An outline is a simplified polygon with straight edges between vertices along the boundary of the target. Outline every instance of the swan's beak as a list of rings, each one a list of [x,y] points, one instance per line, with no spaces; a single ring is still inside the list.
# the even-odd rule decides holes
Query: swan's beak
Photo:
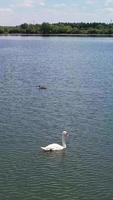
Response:
[[[64,136],[69,136],[69,133],[67,131],[63,131]]]
[[[69,137],[69,133],[67,131],[66,136]]]

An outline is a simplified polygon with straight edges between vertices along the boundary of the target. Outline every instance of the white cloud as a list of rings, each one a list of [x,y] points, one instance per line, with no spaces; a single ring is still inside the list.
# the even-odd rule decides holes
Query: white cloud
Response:
[[[57,8],[60,7],[66,7],[66,4],[64,3],[60,3],[59,4],[55,4],[52,6]]]
[[[105,3],[104,12],[107,14],[105,15],[109,15],[109,17],[113,17],[113,0],[106,0]]]
[[[33,7],[34,3],[34,1],[32,0],[24,0],[22,3],[18,4],[16,4],[16,7],[29,8]]]
[[[108,7],[109,6],[113,6],[113,0],[106,0],[105,2],[105,6]]]
[[[14,13],[12,9],[10,8],[0,8],[0,25],[10,25],[10,24],[11,21],[9,20],[13,19],[14,15]]]
[[[109,14],[113,14],[113,8],[112,7],[109,7],[105,8],[105,11],[109,13]]]
[[[11,8],[0,8],[0,14],[5,13],[12,13],[13,12]]]
[[[21,4],[21,7],[26,7],[30,8],[33,7],[33,1],[32,0],[28,0],[24,2]]]
[[[93,5],[97,3],[96,0],[87,0],[86,3],[86,4],[91,5]]]
[[[45,0],[25,0],[19,3],[14,3],[9,6],[12,8],[32,8],[38,6],[45,6]]]
[[[45,6],[45,1],[44,3],[43,1],[38,4],[41,6]]]

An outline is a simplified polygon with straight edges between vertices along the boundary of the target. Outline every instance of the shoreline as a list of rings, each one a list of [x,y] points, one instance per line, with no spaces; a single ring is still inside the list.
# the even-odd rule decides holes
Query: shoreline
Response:
[[[113,34],[29,34],[17,33],[14,33],[10,34],[0,34],[0,36],[21,36],[23,37],[26,36],[24,37],[29,36],[33,36],[48,37],[113,37]]]

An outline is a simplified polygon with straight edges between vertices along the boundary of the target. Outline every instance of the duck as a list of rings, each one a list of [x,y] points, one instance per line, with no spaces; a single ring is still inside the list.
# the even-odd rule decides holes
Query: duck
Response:
[[[41,89],[48,89],[46,88],[48,87],[44,86],[39,85],[38,88]]]
[[[56,143],[50,144],[44,147],[42,147],[40,148],[44,151],[61,151],[65,149],[66,149],[67,145],[66,147],[66,140],[67,136],[69,136],[68,132],[67,131],[63,131],[62,134],[62,145],[60,145]]]

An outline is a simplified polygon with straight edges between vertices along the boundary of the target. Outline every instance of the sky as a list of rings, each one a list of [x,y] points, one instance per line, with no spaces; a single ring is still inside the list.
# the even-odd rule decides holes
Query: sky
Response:
[[[47,22],[51,23],[64,22],[100,22],[113,23],[113,0],[0,0],[0,25],[19,25],[23,23],[34,23],[32,24]]]

